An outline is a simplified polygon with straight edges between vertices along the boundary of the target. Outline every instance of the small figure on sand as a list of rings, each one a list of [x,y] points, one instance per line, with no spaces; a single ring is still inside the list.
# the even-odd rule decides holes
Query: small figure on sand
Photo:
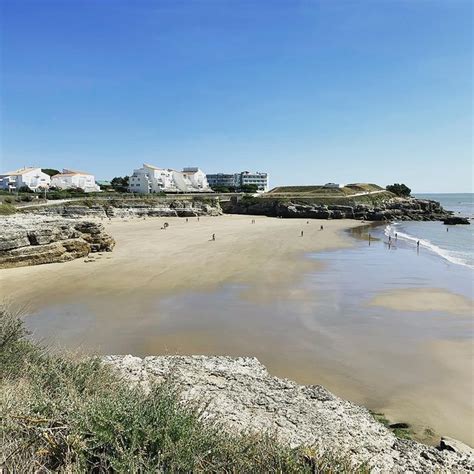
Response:
[[[197,219],[198,223],[200,219],[198,215]]]
[[[449,227],[446,227],[446,232],[449,232]]]
[[[309,224],[309,221],[307,221],[307,224]]]
[[[303,237],[304,233],[302,229],[301,232],[301,237]]]
[[[323,231],[324,230],[324,226],[322,224],[320,227],[320,231]]]
[[[417,244],[417,252],[419,252],[420,245],[420,241],[418,239]]]
[[[186,222],[188,222],[188,218],[186,216]]]
[[[398,233],[395,233],[395,239],[396,241],[398,237]]]
[[[217,240],[215,239],[215,235],[213,232],[212,237],[212,241],[213,241]]]

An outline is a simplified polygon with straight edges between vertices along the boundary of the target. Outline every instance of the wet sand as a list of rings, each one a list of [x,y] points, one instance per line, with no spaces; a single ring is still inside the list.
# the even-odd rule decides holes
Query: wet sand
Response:
[[[361,224],[347,220],[325,222],[324,232],[319,230],[320,224],[314,220],[307,224],[305,219],[281,219],[257,217],[254,225],[250,216],[221,216],[214,217],[188,218],[157,218],[104,221],[104,225],[118,243],[112,253],[90,254],[94,262],[85,263],[83,259],[65,263],[0,270],[1,289],[0,297],[25,302],[33,310],[55,303],[76,298],[92,298],[96,296],[128,296],[132,298],[138,294],[158,296],[184,291],[209,291],[229,282],[259,285],[270,285],[293,281],[315,267],[316,263],[304,258],[306,252],[351,246],[351,240],[340,231]],[[165,230],[161,229],[166,221],[170,226]],[[216,241],[211,240],[212,234],[216,235]],[[303,229],[304,237],[299,236]]]
[[[463,296],[442,289],[430,288],[408,288],[388,291],[374,297],[368,304],[371,306],[377,306],[400,311],[411,311],[415,312],[432,311],[439,311],[452,314],[464,314],[473,316],[473,301]]]

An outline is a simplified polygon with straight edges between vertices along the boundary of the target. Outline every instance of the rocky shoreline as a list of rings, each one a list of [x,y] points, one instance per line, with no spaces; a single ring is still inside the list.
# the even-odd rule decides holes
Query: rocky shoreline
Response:
[[[99,223],[81,220],[74,220],[57,217],[51,217],[35,215],[18,215],[3,218],[1,222],[0,239],[0,268],[7,268],[58,262],[64,262],[87,256],[92,252],[111,252],[116,242],[113,238],[105,232],[104,226]]]
[[[453,214],[446,210],[436,201],[411,198],[394,198],[372,204],[361,203],[341,204],[324,204],[309,200],[260,198],[240,199],[234,198],[225,203],[221,203],[225,213],[236,214],[263,215],[271,217],[294,218],[339,219],[351,219],[371,221],[407,220],[426,221],[437,221],[449,218]]]
[[[146,389],[153,380],[159,383],[169,379],[179,387],[183,401],[197,400],[205,404],[205,415],[217,420],[233,432],[251,431],[276,433],[279,440],[292,446],[306,445],[314,447],[320,452],[332,452],[340,456],[347,456],[355,466],[366,465],[375,473],[396,472],[428,473],[435,472],[474,472],[474,450],[461,442],[446,437],[442,439],[438,447],[428,446],[411,440],[399,439],[388,429],[376,420],[367,409],[339,398],[321,386],[301,386],[292,381],[271,376],[266,369],[256,358],[248,357],[235,358],[223,356],[162,356],[141,358],[129,356],[108,356],[103,360],[122,375],[125,383],[139,383]]]
[[[193,199],[156,200],[148,199],[133,199],[123,200],[113,199],[111,200],[105,200],[85,201],[76,203],[72,202],[56,205],[30,208],[25,212],[39,215],[58,216],[68,218],[82,218],[87,217],[110,218],[153,217],[185,217],[208,216],[217,216],[223,214],[218,199],[199,200]]]

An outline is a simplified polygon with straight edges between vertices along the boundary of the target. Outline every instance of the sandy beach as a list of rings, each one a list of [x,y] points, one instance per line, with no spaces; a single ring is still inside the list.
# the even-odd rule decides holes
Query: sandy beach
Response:
[[[324,231],[320,230],[320,221],[300,219],[279,219],[256,216],[254,225],[250,216],[227,216],[218,217],[184,218],[157,218],[103,221],[107,231],[113,236],[117,243],[113,253],[91,254],[92,262],[86,263],[81,259],[66,263],[0,270],[2,283],[0,297],[22,302],[34,310],[54,302],[67,301],[71,296],[114,295],[122,297],[138,292],[142,294],[165,295],[183,291],[208,291],[226,283],[251,283],[255,285],[275,285],[292,280],[315,267],[315,263],[303,258],[306,252],[346,247],[351,245],[350,238],[341,231],[361,224],[354,221],[343,220],[324,222]],[[166,221],[170,226],[165,230],[161,230]],[[217,240],[211,241],[213,233]]]
[[[426,427],[472,444],[473,393],[471,319],[472,299],[453,293],[465,286],[464,268],[454,273],[425,251],[418,255],[410,250],[389,251],[382,238],[368,246],[367,241],[354,239],[344,230],[361,226],[362,222],[342,220],[325,221],[226,215],[221,217],[181,218],[156,218],[103,221],[106,229],[117,241],[112,253],[91,254],[90,259],[79,259],[71,262],[0,270],[1,298],[18,307],[25,306],[26,321],[35,338],[64,348],[102,354],[133,354],[139,356],[167,354],[189,354],[255,356],[275,375],[292,379],[305,384],[321,384],[343,397],[386,414],[393,421],[409,421],[419,436],[424,437]],[[434,282],[449,282],[451,286],[437,288]]]

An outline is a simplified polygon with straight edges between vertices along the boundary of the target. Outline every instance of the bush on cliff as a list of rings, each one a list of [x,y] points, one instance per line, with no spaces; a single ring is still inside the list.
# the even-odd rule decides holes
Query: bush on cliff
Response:
[[[318,458],[313,450],[279,445],[273,437],[265,435],[230,435],[217,423],[202,417],[202,406],[180,403],[179,390],[170,383],[152,386],[148,393],[139,386],[130,386],[96,358],[80,359],[53,353],[29,341],[23,325],[17,316],[4,309],[0,309],[0,451],[0,465],[9,472],[267,472],[351,472],[349,462],[326,456]]]
[[[387,185],[386,188],[387,191],[391,192],[400,197],[406,197],[410,196],[411,192],[411,189],[404,184],[394,183],[396,184],[391,185]]]

